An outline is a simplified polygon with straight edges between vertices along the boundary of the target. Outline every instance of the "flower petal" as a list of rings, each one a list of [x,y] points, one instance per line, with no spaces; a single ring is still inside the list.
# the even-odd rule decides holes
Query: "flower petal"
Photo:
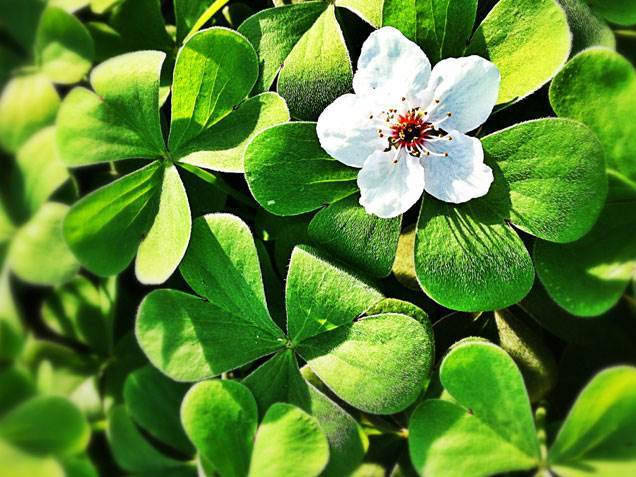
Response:
[[[424,168],[426,192],[440,200],[453,203],[462,203],[487,194],[493,179],[492,169],[484,163],[484,155],[482,145],[479,139],[467,136],[457,131],[450,131],[449,135],[453,139],[426,144],[431,151],[442,154],[448,153],[448,157],[432,156],[423,156],[421,162]]]
[[[398,98],[426,88],[430,76],[431,66],[426,54],[421,50],[419,46],[406,38],[403,34],[393,27],[383,27],[370,35],[363,45],[358,63],[358,69],[353,80],[355,93],[362,94],[380,93],[384,95],[388,95],[392,98]]]
[[[352,94],[347,94],[340,97],[325,109],[318,119],[317,128],[317,134],[322,148],[333,157],[348,166],[361,168],[368,157],[375,151],[384,149],[387,145],[380,138],[373,122],[370,117],[375,110],[373,103],[364,97]]]
[[[390,153],[380,151],[375,153],[368,158],[358,176],[357,182],[361,192],[360,203],[370,213],[382,218],[390,218],[398,216],[405,212],[415,204],[422,195],[424,188],[424,171],[418,159],[410,156],[403,149],[397,158],[397,163],[394,162],[396,154],[394,150]]]
[[[447,130],[457,130],[461,132],[468,132],[483,124],[492,112],[497,100],[500,82],[500,75],[498,69],[493,63],[477,56],[471,56],[460,58],[450,58],[440,61],[433,69],[428,87],[434,91],[434,101],[428,108],[430,122],[443,121],[442,129]]]

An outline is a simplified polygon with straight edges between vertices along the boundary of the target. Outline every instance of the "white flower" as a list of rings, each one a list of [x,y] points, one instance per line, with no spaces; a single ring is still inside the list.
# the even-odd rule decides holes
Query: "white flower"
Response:
[[[372,33],[363,46],[353,83],[355,94],[343,95],[325,109],[318,120],[317,131],[321,145],[332,157],[349,166],[361,168],[357,180],[361,193],[360,202],[368,212],[383,218],[395,217],[405,212],[416,203],[424,191],[444,202],[461,203],[486,194],[493,180],[492,170],[485,164],[482,146],[478,139],[463,134],[480,126],[491,113],[498,95],[500,76],[495,64],[477,56],[443,59],[431,70],[430,62],[423,51],[394,28],[384,27]]]

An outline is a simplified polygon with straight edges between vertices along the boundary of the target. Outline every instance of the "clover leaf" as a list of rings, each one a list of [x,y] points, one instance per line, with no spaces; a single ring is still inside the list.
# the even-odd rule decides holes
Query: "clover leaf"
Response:
[[[192,387],[184,399],[181,411],[182,421],[188,435],[198,449],[201,458],[208,462],[222,475],[232,477],[256,476],[273,477],[283,475],[303,477],[318,476],[326,466],[329,456],[328,442],[316,419],[295,406],[284,403],[274,403],[265,413],[259,426],[256,402],[248,388],[236,381],[202,381]]]
[[[150,164],[88,195],[73,206],[65,222],[65,236],[71,248],[83,265],[95,274],[106,276],[121,272],[136,255],[135,269],[138,279],[144,283],[162,283],[172,274],[183,257],[190,238],[191,219],[190,202],[178,168],[218,185],[221,179],[199,168],[227,171],[242,171],[242,150],[250,139],[261,129],[289,119],[287,109],[282,99],[273,93],[267,93],[245,100],[258,75],[255,51],[241,35],[223,28],[212,28],[193,35],[180,50],[175,64],[169,141],[165,145],[161,129],[159,99],[160,75],[165,54],[158,51],[144,51],[125,54],[111,59],[95,68],[91,75],[92,91],[80,87],[73,90],[64,101],[58,117],[58,144],[62,158],[71,167],[135,158],[151,160]]]
[[[441,476],[461,474],[468,476],[487,475],[536,468],[568,477],[590,475],[617,475],[631,468],[634,443],[632,438],[636,425],[632,405],[636,392],[636,367],[622,366],[606,369],[595,376],[581,392],[548,451],[541,451],[546,442],[539,440],[538,432],[545,434],[545,429],[537,429],[521,374],[512,359],[500,348],[486,341],[475,339],[466,339],[454,346],[443,360],[440,369],[440,379],[450,399],[432,399],[424,401],[413,413],[409,426],[409,446],[412,462],[420,474]]]
[[[250,17],[237,30],[246,36],[254,46],[258,54],[262,70],[254,89],[255,93],[269,90],[278,76],[277,91],[288,102],[293,117],[307,120],[316,119],[320,112],[336,98],[351,89],[352,73],[351,60],[341,27],[336,18],[336,9],[347,8],[372,25],[379,26],[381,14],[381,3],[377,0],[338,0],[334,2],[312,1],[266,9]]]
[[[204,299],[174,290],[155,290],[147,296],[140,307],[136,324],[136,333],[142,348],[153,364],[175,380],[192,381],[221,374],[252,362],[259,358],[291,350],[306,361],[311,369],[339,396],[356,407],[374,413],[393,413],[404,409],[418,396],[431,366],[431,331],[407,316],[397,313],[382,313],[356,320],[364,311],[381,298],[380,293],[350,273],[327,261],[310,248],[297,247],[293,252],[287,282],[286,302],[287,316],[287,336],[271,319],[267,308],[256,249],[248,227],[235,217],[223,214],[212,214],[195,220],[193,238],[180,269],[185,280]],[[349,291],[344,300],[339,291],[342,287]]]

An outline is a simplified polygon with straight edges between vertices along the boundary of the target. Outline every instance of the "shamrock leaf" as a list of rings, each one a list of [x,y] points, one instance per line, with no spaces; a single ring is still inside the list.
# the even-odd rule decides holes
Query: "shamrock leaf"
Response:
[[[440,379],[445,389],[453,400],[434,399],[423,402],[412,415],[409,427],[409,446],[412,462],[421,475],[443,476],[448,475],[492,475],[506,472],[536,468],[553,471],[564,476],[602,475],[604,471],[619,474],[630,469],[634,443],[630,441],[634,430],[633,401],[636,390],[636,369],[626,366],[607,369],[596,375],[580,394],[547,456],[542,453],[526,390],[520,373],[514,362],[503,350],[492,344],[478,339],[466,339],[455,345],[443,360],[440,369]],[[597,406],[600,399],[604,404]]]
[[[11,79],[4,89],[0,98],[0,146],[10,152],[15,153],[35,132],[53,123],[60,104],[60,99],[53,83],[67,85],[79,82],[89,70],[94,56],[94,48],[92,38],[81,22],[74,16],[61,8],[50,6],[41,11],[40,7],[25,5],[26,12],[25,21],[31,15],[38,21],[33,40],[25,48],[34,52],[35,64],[31,72],[22,73]]]
[[[264,356],[291,350],[301,356],[335,393],[355,406],[373,413],[393,413],[404,409],[418,397],[431,366],[431,331],[409,317],[398,313],[385,313],[353,321],[382,296],[358,278],[326,260],[310,248],[297,248],[293,251],[287,282],[286,302],[287,314],[287,337],[272,320],[267,309],[257,253],[252,237],[245,224],[235,217],[223,214],[212,214],[195,221],[192,240],[181,267],[183,278],[205,299],[173,290],[158,290],[150,293],[142,302],[136,324],[136,333],[142,348],[154,365],[178,381],[193,381],[235,369]],[[344,301],[339,292],[342,286],[350,291]],[[276,356],[282,364],[283,356]],[[386,360],[387,352],[393,359]]]
[[[337,7],[349,9],[366,21],[374,25],[380,24],[381,4],[378,0],[338,0],[334,2],[312,1],[266,9],[247,19],[238,29],[254,45],[261,63],[261,72],[253,92],[268,91],[278,76],[277,91],[288,103],[293,116],[302,119],[315,119],[322,110],[337,97],[351,89],[352,70],[350,57],[341,28],[336,18]]]
[[[275,93],[267,93],[244,101],[256,80],[257,70],[255,51],[240,34],[221,28],[212,28],[193,35],[179,51],[175,65],[170,132],[167,147],[164,142],[160,121],[160,76],[165,54],[158,51],[141,51],[118,56],[96,67],[91,75],[92,91],[77,87],[65,99],[58,117],[58,145],[64,162],[73,167],[139,157],[152,163],[90,194],[74,205],[65,223],[65,236],[71,248],[85,267],[99,275],[106,276],[122,272],[136,255],[135,267],[137,278],[144,283],[162,283],[170,277],[182,258],[190,238],[191,220],[191,201],[178,168],[219,186],[221,179],[198,168],[241,172],[243,150],[251,138],[260,130],[289,118],[285,103]]]
[[[580,316],[593,316],[600,315],[614,306],[636,274],[636,247],[630,238],[636,224],[632,211],[636,201],[636,184],[613,172],[610,176],[610,189],[606,204],[596,224],[588,234],[573,243],[561,244],[537,241],[534,248],[534,256],[538,276],[550,295],[559,305],[572,314]]]
[[[567,15],[569,27],[572,33],[572,54],[575,54],[589,47],[596,46],[603,46],[614,49],[616,45],[616,39],[612,30],[610,27],[599,14],[592,10],[584,0],[558,0]]]
[[[273,477],[283,475],[303,477],[319,475],[327,464],[329,453],[327,439],[314,418],[295,406],[283,403],[275,403],[267,411],[258,427],[258,412],[254,398],[246,386],[232,381],[204,381],[193,386],[187,394],[182,404],[181,419],[188,435],[199,451],[202,458],[206,460],[223,476],[256,476]]]

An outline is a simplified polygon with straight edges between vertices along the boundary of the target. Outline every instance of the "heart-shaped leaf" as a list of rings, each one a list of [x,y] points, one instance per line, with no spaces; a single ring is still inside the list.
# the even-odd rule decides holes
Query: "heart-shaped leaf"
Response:
[[[286,302],[288,335],[294,343],[300,343],[304,340],[349,323],[382,298],[380,293],[359,278],[347,272],[323,258],[315,249],[296,247],[292,254],[286,286]],[[342,300],[342,290],[347,290],[347,300]]]
[[[636,179],[636,165],[633,159],[636,155],[636,147],[633,138],[636,133],[636,73],[633,66],[628,60],[617,53],[605,48],[592,48],[580,53],[573,58],[554,79],[550,87],[550,102],[557,115],[572,118],[582,122],[591,128],[601,141],[605,150],[608,166],[615,169],[632,179]]]
[[[444,387],[456,402],[437,400],[429,400],[420,405],[412,416],[409,426],[409,448],[412,461],[416,469],[423,475],[447,476],[460,474],[465,476],[490,475],[516,470],[526,470],[537,466],[540,459],[540,451],[529,401],[521,374],[513,361],[503,350],[487,342],[468,339],[454,346],[443,361],[440,370],[440,378]]]
[[[181,418],[185,431],[200,453],[204,457],[225,477],[245,477],[248,471],[255,438],[258,418],[257,405],[249,389],[237,382],[212,380],[198,383],[189,390],[184,399],[181,410]],[[289,456],[282,460],[289,460]]]
[[[476,30],[467,49],[467,54],[477,54],[490,60],[497,66],[501,75],[498,103],[502,104],[517,101],[531,94],[551,79],[566,62],[570,52],[571,36],[565,13],[555,0],[500,0]]]
[[[272,127],[259,134],[249,145],[245,154],[245,173],[251,192],[262,207],[275,214],[284,216],[297,215],[314,210],[327,203],[334,202],[357,192],[356,180],[358,171],[335,160],[322,149],[318,140],[315,123],[294,122]]]

